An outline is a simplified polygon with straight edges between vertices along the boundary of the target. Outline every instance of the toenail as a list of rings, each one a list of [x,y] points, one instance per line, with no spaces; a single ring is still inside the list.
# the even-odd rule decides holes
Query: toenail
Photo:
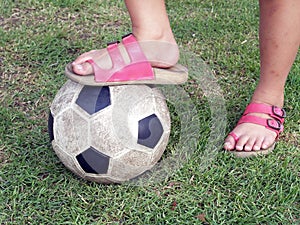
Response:
[[[225,142],[224,145],[227,146],[231,146],[230,142]]]
[[[260,147],[256,145],[254,147],[253,145],[253,150],[257,151],[260,150]]]
[[[227,151],[228,150],[232,149],[232,145],[228,142],[224,143],[224,147]]]
[[[251,151],[251,147],[247,146],[245,146],[244,150],[247,151]]]
[[[76,65],[76,67],[78,70],[82,70],[83,68],[83,66],[81,65]]]
[[[243,147],[241,146],[236,146],[236,150],[240,150],[239,151],[243,150]]]

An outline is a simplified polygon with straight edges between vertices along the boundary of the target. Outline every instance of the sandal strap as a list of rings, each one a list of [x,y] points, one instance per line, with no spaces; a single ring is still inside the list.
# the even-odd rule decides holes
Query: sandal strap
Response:
[[[283,131],[284,127],[283,125],[286,114],[285,110],[280,108],[276,106],[272,106],[260,103],[250,103],[246,108],[244,113],[240,120],[239,120],[238,124],[245,123],[252,123],[264,126],[268,129],[274,131],[277,135],[277,139],[279,135],[282,131]],[[261,113],[268,114],[268,115],[273,118],[263,118],[256,116],[252,115],[248,115],[251,113]]]
[[[106,82],[110,80],[115,78],[111,78],[116,74],[121,73],[124,68],[129,66],[125,62],[121,53],[118,47],[119,42],[113,42],[108,44],[107,49],[109,55],[112,61],[112,68],[108,69],[108,70],[100,68],[92,59],[87,60],[93,67],[96,82]],[[122,43],[124,46],[131,61],[131,64],[135,64],[136,66],[140,65],[139,70],[144,78],[153,79],[154,76],[151,65],[144,54],[139,44],[134,36],[131,33],[122,37]],[[122,75],[124,80],[130,80],[133,73],[129,74],[123,73]]]
[[[107,46],[107,50],[110,56],[112,63],[112,68],[121,68],[125,66],[125,62],[118,47],[119,42],[114,42],[116,43],[112,43]]]
[[[244,114],[242,115],[246,115],[250,113],[262,113],[267,114],[272,117],[278,120],[282,123],[284,122],[284,118],[286,117],[286,113],[284,109],[281,108],[276,106],[272,106],[261,103],[250,103],[246,108]]]
[[[130,58],[132,62],[148,62],[148,60],[144,54],[138,42],[135,37],[134,37],[132,33],[129,34],[122,37],[122,42],[124,45]]]
[[[99,67],[97,63],[93,62],[95,61],[91,59],[87,60],[93,67],[94,72],[95,76],[95,81],[98,82],[104,82],[108,81],[115,72],[119,69],[124,67],[125,65],[124,59],[123,58],[118,47],[119,42],[111,42],[113,43],[108,43],[108,45],[106,49],[107,50],[109,55],[112,62],[112,68],[108,70],[103,69]]]
[[[244,115],[246,116],[242,116],[238,123],[238,125],[244,123],[251,123],[261,125],[265,127],[270,130],[274,131],[277,135],[277,138],[282,131],[283,131],[284,127],[282,123],[278,120],[274,118],[275,119],[268,118],[270,119],[262,118],[257,116],[249,115]]]

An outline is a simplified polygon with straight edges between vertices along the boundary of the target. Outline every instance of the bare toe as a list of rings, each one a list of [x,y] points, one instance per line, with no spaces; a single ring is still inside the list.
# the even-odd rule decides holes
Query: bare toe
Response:
[[[253,146],[253,150],[255,151],[259,151],[259,150],[263,149],[262,146],[263,141],[264,139],[260,137],[259,139],[258,137]]]
[[[105,57],[105,50],[101,49],[102,50],[94,50],[84,53],[77,58],[72,64],[72,66],[73,72],[74,72],[79,75],[88,75],[93,74],[93,68],[90,63],[86,62],[91,59],[92,59],[96,61],[105,61],[103,60]]]
[[[79,75],[85,75],[92,74],[93,72],[93,70],[90,64],[86,63],[78,64],[72,63],[72,67],[74,72],[75,73]]]
[[[236,144],[235,149],[239,151],[240,151],[244,150],[244,146],[246,145],[249,140],[249,137],[245,135],[241,136]]]
[[[245,152],[246,151],[250,151],[254,150],[253,147],[254,149],[254,145],[256,141],[256,139],[252,137],[253,138],[249,138],[244,147]]]
[[[234,149],[235,147],[236,142],[233,136],[232,135],[228,135],[226,139],[225,138],[224,147],[225,150],[229,150],[229,151]]]

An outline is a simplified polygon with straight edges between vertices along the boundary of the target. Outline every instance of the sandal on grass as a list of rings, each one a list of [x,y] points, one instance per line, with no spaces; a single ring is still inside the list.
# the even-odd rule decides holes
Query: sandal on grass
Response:
[[[67,65],[65,71],[66,76],[71,79],[71,80],[84,85],[95,86],[118,85],[125,84],[181,84],[187,81],[188,74],[187,70],[184,66],[177,64],[167,69],[156,68],[152,68],[150,62],[146,58],[140,46],[135,37],[131,34],[122,37],[122,43],[124,46],[130,59],[130,63],[126,64],[122,55],[118,47],[118,42],[108,44],[107,50],[112,62],[112,67],[109,69],[101,69],[92,59],[85,61],[92,65],[94,74],[85,76],[79,75],[73,72],[71,63]]]
[[[285,110],[281,108],[260,103],[250,103],[246,108],[244,113],[237,125],[244,123],[252,123],[264,126],[268,129],[272,130],[273,131],[277,134],[277,136],[274,142],[269,148],[256,151],[255,150],[249,151],[241,150],[232,150],[230,151],[238,157],[243,157],[256,156],[260,154],[264,154],[264,155],[269,153],[274,149],[276,140],[278,139],[279,135],[283,130],[284,126],[283,125],[286,114]],[[252,115],[248,115],[251,113],[262,113],[267,114],[272,118],[263,118],[256,116]],[[238,135],[237,135],[233,132],[232,132],[228,134],[233,137],[236,143],[239,139]]]

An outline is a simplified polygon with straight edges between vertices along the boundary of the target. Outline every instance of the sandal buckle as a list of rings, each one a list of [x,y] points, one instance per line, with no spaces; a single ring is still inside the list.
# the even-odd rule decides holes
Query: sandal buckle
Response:
[[[283,109],[276,106],[272,106],[272,111],[274,115],[280,118],[285,118],[286,116],[286,111]]]
[[[277,119],[267,119],[267,123],[268,127],[278,131],[282,130],[282,126],[281,122]]]

